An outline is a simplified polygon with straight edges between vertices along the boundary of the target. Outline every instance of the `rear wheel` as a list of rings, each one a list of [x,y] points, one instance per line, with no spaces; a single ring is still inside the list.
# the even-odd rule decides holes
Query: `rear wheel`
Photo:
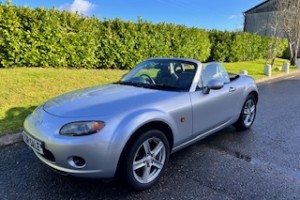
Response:
[[[244,130],[249,129],[252,125],[255,119],[256,113],[256,103],[257,103],[255,98],[253,95],[249,95],[246,100],[241,111],[238,121],[233,125],[239,130]]]
[[[169,156],[170,154],[169,143],[165,135],[159,130],[148,130],[141,135],[133,144],[131,148],[128,152],[127,156],[125,160],[125,165],[123,169],[123,174],[127,183],[134,189],[138,190],[142,190],[147,189],[156,184],[164,171],[168,162]]]

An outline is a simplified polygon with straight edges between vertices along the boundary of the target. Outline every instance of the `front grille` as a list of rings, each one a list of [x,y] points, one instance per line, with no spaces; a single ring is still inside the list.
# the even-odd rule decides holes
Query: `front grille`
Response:
[[[38,155],[40,155],[46,159],[50,161],[55,162],[55,158],[53,154],[48,150],[46,148],[42,149],[44,150],[44,155],[40,154]]]

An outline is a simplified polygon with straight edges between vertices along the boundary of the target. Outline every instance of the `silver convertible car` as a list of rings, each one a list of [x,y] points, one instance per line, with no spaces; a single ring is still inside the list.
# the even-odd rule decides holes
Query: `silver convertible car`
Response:
[[[241,131],[250,128],[255,119],[258,91],[254,80],[248,76],[227,73],[222,64],[215,62],[203,64],[193,59],[169,58],[157,58],[144,61],[135,67],[118,82],[111,84],[81,89],[53,98],[39,107],[25,120],[23,136],[24,140],[33,150],[36,156],[45,164],[59,173],[81,177],[87,177],[109,179],[121,175],[128,185],[137,190],[146,189],[157,183],[165,170],[170,154],[196,142],[213,133],[228,126],[233,125]]]

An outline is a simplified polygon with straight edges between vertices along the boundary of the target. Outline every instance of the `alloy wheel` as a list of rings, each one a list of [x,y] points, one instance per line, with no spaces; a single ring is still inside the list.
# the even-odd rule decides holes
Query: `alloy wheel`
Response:
[[[244,107],[243,116],[243,120],[246,127],[252,126],[250,125],[253,123],[255,116],[256,109],[256,105],[253,99],[251,99],[251,98],[247,100]]]
[[[163,142],[160,138],[154,137],[153,137],[144,141],[140,146],[136,152],[133,161],[132,165],[133,164],[132,168],[134,176],[137,181],[141,183],[149,183],[158,177],[165,164],[167,152],[166,154],[166,148]]]

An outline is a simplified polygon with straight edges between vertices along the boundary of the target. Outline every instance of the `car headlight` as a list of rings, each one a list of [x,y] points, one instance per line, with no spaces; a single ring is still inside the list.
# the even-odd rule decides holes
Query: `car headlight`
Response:
[[[104,128],[105,124],[104,122],[98,121],[89,121],[87,122],[75,122],[64,125],[61,129],[60,132],[61,135],[72,136],[79,136],[88,135],[96,133],[100,131]]]

